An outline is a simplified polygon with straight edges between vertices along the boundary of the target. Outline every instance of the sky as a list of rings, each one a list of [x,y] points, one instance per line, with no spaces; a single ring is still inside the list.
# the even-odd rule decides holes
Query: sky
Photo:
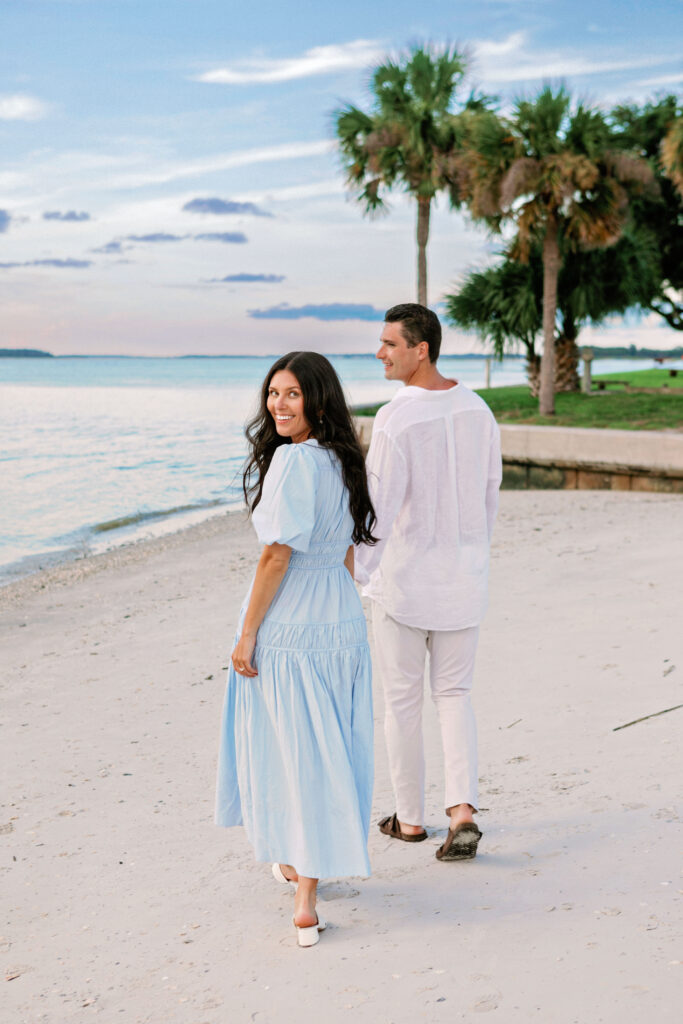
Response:
[[[453,43],[468,50],[471,65],[462,95],[475,85],[508,101],[563,81],[576,96],[599,105],[683,91],[683,1],[645,3],[628,0],[427,0],[423,4],[394,0],[299,3],[217,0],[1,0],[0,21],[3,55],[0,82],[0,347],[34,347],[60,354],[271,354],[304,347],[326,352],[370,352],[375,348],[384,309],[415,298],[415,212],[410,198],[396,192],[387,217],[367,219],[347,191],[334,140],[334,111],[350,102],[369,109],[371,68],[415,43]],[[436,307],[469,271],[494,259],[500,243],[440,199],[434,212],[429,247],[429,304]],[[582,343],[673,347],[682,337],[652,317],[611,321],[606,329],[582,333]],[[477,351],[477,339],[448,328],[443,351]]]

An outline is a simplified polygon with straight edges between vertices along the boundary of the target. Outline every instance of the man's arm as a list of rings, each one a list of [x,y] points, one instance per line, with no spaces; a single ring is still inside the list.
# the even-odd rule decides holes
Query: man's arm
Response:
[[[371,574],[378,566],[395,520],[402,506],[407,486],[408,477],[406,460],[400,450],[381,428],[374,430],[366,463],[370,496],[378,519],[372,533],[379,538],[375,545],[360,545],[355,548],[355,559],[354,576],[357,581],[364,585],[368,582]]]
[[[495,519],[497,514],[499,498],[499,492],[502,479],[502,465],[500,435],[499,426],[494,420],[489,452],[488,478],[485,502],[489,543],[491,541]]]

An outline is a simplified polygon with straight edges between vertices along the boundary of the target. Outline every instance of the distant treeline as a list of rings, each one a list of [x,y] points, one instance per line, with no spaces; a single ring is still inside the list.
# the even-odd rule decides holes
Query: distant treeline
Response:
[[[53,353],[35,349],[12,349],[0,348],[0,357],[17,357],[40,358],[53,358]]]
[[[645,348],[640,348],[632,345],[624,347],[591,346],[596,358],[608,357],[615,358],[625,357],[628,358],[650,358],[655,359],[664,358],[668,358],[680,359],[683,355],[683,346],[665,350]]]
[[[678,359],[683,358],[683,346],[666,350],[643,348],[632,345],[624,347],[591,346],[595,358],[625,358]],[[0,357],[57,358],[52,353],[35,349],[14,349],[0,348]],[[180,359],[253,358],[239,355],[208,355],[192,354],[175,357]],[[471,352],[470,353],[449,355],[448,358],[460,359],[487,358],[486,354]],[[362,357],[375,358],[373,353],[335,353],[335,357],[357,358]],[[521,359],[523,355],[512,353],[505,353],[505,359]],[[107,355],[99,358],[138,358],[134,356],[125,356]],[[97,358],[99,356],[76,355],[61,358]],[[277,358],[274,354],[263,358]]]

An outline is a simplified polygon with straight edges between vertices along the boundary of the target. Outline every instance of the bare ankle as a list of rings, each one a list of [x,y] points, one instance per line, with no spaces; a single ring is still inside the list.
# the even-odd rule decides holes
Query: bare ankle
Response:
[[[286,864],[280,864],[280,868],[285,877],[291,882],[296,883],[298,882],[298,874],[296,870],[292,865]]]
[[[416,835],[421,834],[424,830],[423,826],[408,824],[404,822],[399,819],[399,825],[401,832],[410,835]]]
[[[475,812],[473,807],[468,803],[463,803],[453,806],[447,809],[447,813],[450,817],[451,827],[466,822],[470,822],[474,820],[473,816]]]

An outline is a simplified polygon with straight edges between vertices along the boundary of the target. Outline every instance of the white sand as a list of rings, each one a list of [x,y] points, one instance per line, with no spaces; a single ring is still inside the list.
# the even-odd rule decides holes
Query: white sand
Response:
[[[507,1024],[679,1021],[683,976],[681,831],[674,803],[680,786],[683,708],[614,733],[612,727],[683,702],[682,570],[683,500],[674,496],[600,492],[505,492],[495,540],[491,608],[482,633],[475,691],[480,734],[484,840],[473,862],[440,864],[433,855],[444,833],[437,733],[431,706],[426,709],[429,841],[411,847],[380,836],[374,821],[393,810],[380,726],[377,730],[377,777],[371,838],[372,880],[326,881],[319,890],[330,926],[316,949],[300,950],[295,943],[289,895],[253,857],[242,830],[218,830],[211,823],[220,708],[233,628],[258,547],[242,517],[232,515],[176,535],[54,570],[0,591],[4,724],[0,733],[4,808],[0,817],[2,860],[2,1021],[11,1024],[97,1020],[130,1024],[217,1024],[360,1021],[381,1024],[474,1020],[480,1013]]]

